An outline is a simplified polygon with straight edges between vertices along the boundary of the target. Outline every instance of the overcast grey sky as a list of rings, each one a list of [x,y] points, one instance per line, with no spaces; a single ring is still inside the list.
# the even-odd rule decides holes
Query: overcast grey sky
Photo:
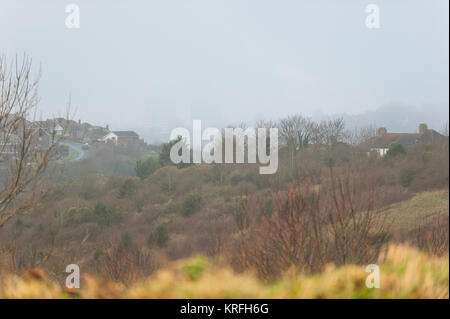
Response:
[[[291,113],[361,113],[396,101],[417,106],[448,106],[449,9],[447,0],[338,1],[260,0],[186,0],[128,1],[84,0],[63,1],[45,0],[0,0],[0,52],[11,56],[25,52],[42,65],[41,108],[45,115],[61,113],[69,95],[77,109],[76,119],[103,125],[107,124],[123,129],[127,126],[148,127],[171,125],[172,118],[201,119],[216,125],[265,118],[276,118]],[[67,29],[65,7],[69,2],[78,4],[81,11],[81,29]],[[380,6],[381,29],[367,29],[365,8],[371,2]]]

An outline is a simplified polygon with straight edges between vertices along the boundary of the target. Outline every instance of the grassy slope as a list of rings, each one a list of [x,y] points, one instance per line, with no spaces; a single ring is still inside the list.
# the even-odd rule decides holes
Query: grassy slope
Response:
[[[0,298],[449,298],[449,257],[435,258],[405,246],[391,246],[380,264],[380,288],[367,288],[365,284],[367,275],[364,266],[350,265],[338,268],[330,265],[323,273],[312,276],[293,274],[286,274],[278,283],[266,284],[258,280],[251,274],[235,274],[230,269],[214,265],[205,257],[199,257],[177,262],[153,275],[144,281],[128,287],[115,283],[110,283],[90,277],[84,277],[81,289],[74,291],[65,291],[57,284],[49,281],[40,272],[28,273],[24,277],[2,276],[0,282]]]
[[[69,147],[70,156],[66,159],[69,161],[73,160],[78,157],[79,153],[78,151],[71,147]]]
[[[400,228],[404,230],[411,230],[419,226],[425,219],[430,218],[449,216],[449,189],[435,191],[425,192],[415,195],[412,199],[392,205],[387,211],[389,215],[389,221],[392,223],[393,231]]]

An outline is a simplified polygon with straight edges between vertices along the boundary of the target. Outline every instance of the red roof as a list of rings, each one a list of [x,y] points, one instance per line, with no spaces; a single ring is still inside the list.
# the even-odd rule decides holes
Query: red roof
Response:
[[[390,144],[394,142],[404,145],[408,145],[415,144],[421,142],[436,142],[444,138],[441,134],[429,128],[425,133],[421,134],[417,133],[387,133],[383,135],[373,137],[360,145],[368,148],[388,148]]]

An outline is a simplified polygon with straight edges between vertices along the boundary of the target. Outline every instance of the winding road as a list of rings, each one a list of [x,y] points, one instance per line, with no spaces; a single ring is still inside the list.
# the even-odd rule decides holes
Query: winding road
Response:
[[[85,150],[82,148],[83,144],[70,141],[62,141],[64,142],[60,142],[60,144],[65,145],[70,148],[77,152],[77,156],[74,158],[69,160],[72,161],[78,161],[87,158],[89,155],[89,150]],[[67,157],[70,157],[70,153],[69,156]]]

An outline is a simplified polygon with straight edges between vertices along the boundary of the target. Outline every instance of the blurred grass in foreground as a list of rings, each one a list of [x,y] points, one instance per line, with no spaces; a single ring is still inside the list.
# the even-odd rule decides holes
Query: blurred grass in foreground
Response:
[[[199,256],[174,263],[145,280],[127,287],[123,285],[88,276],[82,276],[81,288],[70,291],[47,279],[46,275],[40,270],[29,271],[22,276],[2,275],[0,279],[0,298],[449,298],[449,257],[432,257],[413,248],[402,246],[390,246],[387,252],[380,262],[380,289],[366,288],[365,282],[368,274],[365,270],[365,266],[349,265],[337,268],[330,264],[326,270],[319,274],[308,276],[288,272],[276,283],[263,283],[250,273],[237,274],[229,269],[215,265],[205,257]]]

